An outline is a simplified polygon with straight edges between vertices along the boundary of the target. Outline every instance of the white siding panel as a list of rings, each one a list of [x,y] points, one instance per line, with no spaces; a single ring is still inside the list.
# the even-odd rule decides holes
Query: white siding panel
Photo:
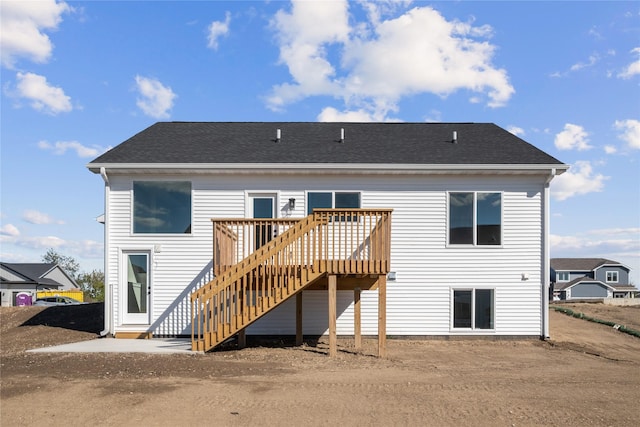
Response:
[[[114,285],[114,298],[118,301],[118,255],[122,248],[151,248],[160,244],[161,251],[153,254],[153,331],[161,335],[189,334],[191,327],[189,293],[210,280],[212,227],[211,217],[244,217],[246,191],[278,192],[280,214],[301,217],[306,214],[305,191],[361,191],[363,208],[393,208],[392,224],[391,269],[397,273],[397,281],[388,281],[387,330],[388,335],[450,335],[451,289],[459,287],[493,287],[496,291],[496,329],[490,333],[500,335],[541,335],[542,259],[542,179],[533,177],[487,176],[460,177],[440,176],[372,176],[368,177],[342,176],[311,177],[299,176],[202,176],[192,179],[193,209],[192,235],[166,236],[140,236],[131,234],[131,178],[112,178],[109,212],[110,247],[107,256],[110,284]],[[447,191],[499,191],[503,193],[503,244],[499,247],[447,247]],[[306,291],[303,298],[304,334],[324,334],[328,329],[326,291]],[[295,334],[295,301],[288,301],[249,328],[248,332],[258,334]],[[377,291],[365,291],[362,296],[362,333],[368,335],[377,335]],[[339,291],[338,296],[338,334],[353,334],[353,292]],[[284,208],[290,197],[296,199],[296,210],[292,214]],[[114,324],[120,325],[119,308],[116,304]],[[525,281],[521,279],[523,272],[530,278]]]

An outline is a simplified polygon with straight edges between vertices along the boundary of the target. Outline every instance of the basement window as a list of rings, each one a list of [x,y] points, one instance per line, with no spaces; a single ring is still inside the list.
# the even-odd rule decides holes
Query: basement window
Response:
[[[453,329],[488,330],[494,329],[495,310],[494,289],[453,289],[452,325]]]
[[[133,181],[133,234],[191,234],[192,207],[191,182],[185,181]]]

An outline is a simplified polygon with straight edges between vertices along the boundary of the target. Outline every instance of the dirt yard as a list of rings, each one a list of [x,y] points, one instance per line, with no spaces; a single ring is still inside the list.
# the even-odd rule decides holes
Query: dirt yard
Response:
[[[95,338],[101,324],[95,305],[77,307],[75,313],[39,308],[0,308],[1,377],[0,382],[1,426],[189,426],[193,425],[356,426],[466,426],[640,426],[640,339],[594,323],[550,312],[552,341],[420,340],[388,340],[388,359],[375,358],[376,340],[366,340],[363,352],[352,352],[350,340],[339,340],[339,357],[330,359],[326,341],[301,347],[265,346],[190,355],[26,353],[26,349]],[[640,329],[640,307],[612,307],[588,304],[568,306],[575,311]]]

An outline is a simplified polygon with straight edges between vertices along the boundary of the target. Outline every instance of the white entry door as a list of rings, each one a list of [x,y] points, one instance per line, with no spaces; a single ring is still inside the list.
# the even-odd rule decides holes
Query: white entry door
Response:
[[[123,320],[123,324],[142,324],[146,325],[150,324],[150,296],[151,292],[150,279],[150,251],[128,251],[123,253],[123,270],[122,274],[123,280],[122,286]]]

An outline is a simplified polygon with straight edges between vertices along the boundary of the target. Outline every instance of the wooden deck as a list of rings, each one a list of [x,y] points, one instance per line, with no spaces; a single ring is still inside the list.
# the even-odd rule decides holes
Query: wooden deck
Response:
[[[237,333],[243,342],[245,328],[289,298],[296,296],[296,341],[302,343],[302,305],[301,292],[305,289],[328,289],[330,354],[336,355],[336,289],[353,289],[354,295],[356,345],[360,342],[360,290],[365,289],[377,289],[379,293],[379,355],[384,357],[386,318],[386,278],[390,265],[391,209],[357,209],[349,210],[321,209],[302,219],[213,219],[213,267],[215,279],[192,294],[192,349],[200,351],[209,351]]]

